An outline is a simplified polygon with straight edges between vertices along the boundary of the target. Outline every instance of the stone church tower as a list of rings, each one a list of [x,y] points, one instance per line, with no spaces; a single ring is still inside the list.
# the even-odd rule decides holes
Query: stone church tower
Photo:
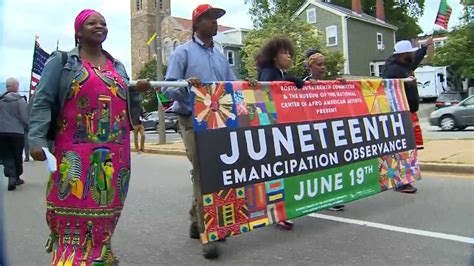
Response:
[[[155,52],[146,43],[151,36],[156,32],[156,14],[157,8],[161,8],[163,18],[164,17],[170,16],[171,9],[170,2],[172,0],[130,0],[131,10],[131,48],[132,70],[132,78],[136,79],[138,74],[145,64],[155,57]]]

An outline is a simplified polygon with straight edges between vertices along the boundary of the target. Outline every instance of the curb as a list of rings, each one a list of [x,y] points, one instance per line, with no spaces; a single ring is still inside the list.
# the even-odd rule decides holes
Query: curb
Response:
[[[467,174],[474,174],[474,165],[457,164],[441,163],[436,163],[420,162],[420,167],[421,171],[432,172],[448,173]],[[145,152],[151,154],[171,155],[178,156],[186,156],[186,152],[181,150],[173,150],[151,149],[145,149]]]
[[[168,155],[181,156],[186,156],[186,152],[181,150],[170,150],[152,149],[145,149],[145,153],[152,154]]]
[[[441,163],[428,163],[420,162],[420,167],[421,171],[447,173],[468,174],[474,174],[474,165],[457,164]]]

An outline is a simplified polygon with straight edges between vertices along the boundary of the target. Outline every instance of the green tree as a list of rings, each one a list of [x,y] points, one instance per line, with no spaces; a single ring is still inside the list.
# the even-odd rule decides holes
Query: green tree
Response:
[[[425,0],[384,0],[386,21],[399,28],[396,34],[398,40],[405,39],[410,39],[415,37],[421,32],[421,28],[417,24],[418,19],[423,13]],[[284,15],[293,14],[307,1],[303,0],[246,0],[246,3],[250,3],[250,13],[255,27],[260,28],[267,19],[277,14]],[[375,4],[376,0],[362,0],[363,9],[364,13],[375,16]],[[330,3],[336,5],[350,9],[352,0],[332,0]]]
[[[258,28],[262,27],[264,22],[268,19],[275,15],[281,15],[290,17],[292,15],[307,1],[305,0],[246,0],[245,2],[250,4],[249,14],[250,14],[255,27]]]
[[[449,33],[447,43],[442,47],[437,48],[432,59],[432,64],[440,66],[449,66],[456,78],[463,77],[474,77],[474,24],[470,23],[463,26],[456,30]]]
[[[142,94],[142,103],[144,108],[147,112],[156,111],[158,107],[157,95],[154,90],[148,90]],[[144,66],[140,71],[138,75],[138,79],[145,79],[156,80],[156,59],[153,59],[145,64]],[[170,101],[160,93],[159,96],[162,100],[162,103],[166,103],[166,101]],[[163,75],[166,73],[166,66],[164,66]]]
[[[245,77],[256,78],[257,74],[255,60],[255,56],[266,41],[272,36],[277,36],[283,33],[292,41],[295,46],[295,56],[292,69],[289,69],[294,75],[304,76],[308,73],[304,68],[304,51],[311,47],[321,47],[319,38],[316,34],[315,28],[306,22],[293,20],[287,15],[273,15],[266,20],[259,29],[249,32],[245,39],[243,48],[241,52],[242,66],[243,70],[241,74]],[[343,57],[341,53],[332,53],[324,50],[322,51],[326,56],[328,73],[335,75],[342,70],[343,63]]]

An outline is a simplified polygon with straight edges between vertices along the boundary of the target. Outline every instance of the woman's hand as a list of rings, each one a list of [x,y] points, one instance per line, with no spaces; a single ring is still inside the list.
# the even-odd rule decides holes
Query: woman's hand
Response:
[[[341,83],[345,83],[348,81],[344,78],[336,78],[336,81],[343,82]]]
[[[44,161],[46,160],[46,156],[44,152],[41,148],[37,149],[32,149],[30,152],[31,157],[35,160],[38,161]]]
[[[150,89],[151,89],[151,85],[149,81],[150,80],[146,80],[142,79],[137,81],[135,88],[138,92],[144,92]]]

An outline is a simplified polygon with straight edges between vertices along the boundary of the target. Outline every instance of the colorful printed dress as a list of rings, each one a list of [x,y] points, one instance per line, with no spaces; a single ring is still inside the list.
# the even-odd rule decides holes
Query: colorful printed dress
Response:
[[[84,60],[82,70],[74,79],[62,112],[55,144],[55,155],[58,161],[58,171],[51,175],[47,188],[47,221],[52,233],[45,248],[52,253],[52,265],[112,265],[115,261],[111,248],[111,238],[120,215],[127,194],[130,175],[130,149],[129,122],[127,112],[127,88],[120,76],[115,70],[112,62],[108,60],[106,66],[101,69],[93,67]]]

